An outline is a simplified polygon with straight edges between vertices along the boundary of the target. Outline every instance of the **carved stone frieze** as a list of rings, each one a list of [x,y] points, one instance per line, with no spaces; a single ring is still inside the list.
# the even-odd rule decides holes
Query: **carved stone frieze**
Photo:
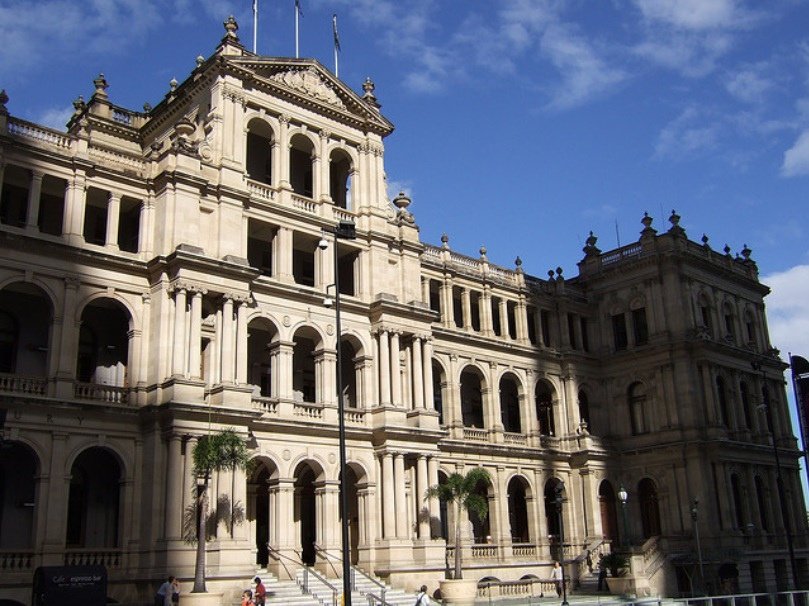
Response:
[[[343,102],[332,88],[323,80],[314,67],[310,66],[304,69],[292,69],[274,74],[269,79],[318,100],[343,109],[346,107]]]

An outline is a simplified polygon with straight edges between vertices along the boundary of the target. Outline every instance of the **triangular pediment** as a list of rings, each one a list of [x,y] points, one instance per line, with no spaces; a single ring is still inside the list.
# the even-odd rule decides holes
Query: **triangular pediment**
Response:
[[[361,123],[384,134],[393,131],[393,125],[380,114],[377,108],[372,106],[332,74],[317,61],[310,59],[283,59],[264,57],[242,57],[237,59],[231,59],[227,62],[249,72],[249,79],[259,86],[263,86],[296,100],[311,109],[317,109],[331,117],[340,117],[354,123]]]

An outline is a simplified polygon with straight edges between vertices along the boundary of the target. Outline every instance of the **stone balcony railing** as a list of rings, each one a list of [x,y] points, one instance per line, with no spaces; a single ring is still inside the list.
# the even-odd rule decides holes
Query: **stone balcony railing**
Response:
[[[75,381],[74,384],[74,398],[81,400],[86,400],[109,403],[110,404],[124,405],[128,404],[129,398],[129,388],[125,387]]]
[[[6,373],[0,373],[0,391],[27,395],[40,396],[46,395],[48,386],[48,379],[41,377],[32,377]]]

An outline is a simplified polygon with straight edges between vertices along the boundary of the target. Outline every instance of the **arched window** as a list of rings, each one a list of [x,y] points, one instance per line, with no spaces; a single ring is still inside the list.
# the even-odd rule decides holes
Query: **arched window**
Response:
[[[713,336],[712,310],[708,298],[704,295],[699,298],[698,306],[699,316],[697,320],[698,325],[705,330],[709,336]]]
[[[510,532],[512,542],[517,544],[522,543],[527,543],[530,541],[529,532],[527,498],[526,497],[528,486],[527,481],[521,477],[514,477],[509,481],[508,488],[508,500]]]
[[[631,385],[628,392],[628,398],[631,428],[632,435],[638,435],[649,431],[647,424],[647,398],[645,386],[642,383],[638,382]]]
[[[640,509],[643,534],[644,540],[661,534],[661,529],[659,507],[658,495],[656,487],[653,481],[649,478],[645,478],[638,483],[638,497]]]
[[[314,146],[310,139],[304,135],[296,134],[291,139],[289,154],[290,154],[290,184],[295,194],[310,198],[313,196],[313,164]]]
[[[556,434],[555,428],[554,407],[554,391],[552,386],[544,380],[537,383],[535,390],[535,398],[536,412],[539,423],[540,435],[552,436]]]
[[[521,433],[520,404],[517,381],[513,375],[504,375],[501,379],[499,393],[500,397],[501,419],[504,427],[504,431],[512,433]]]
[[[121,470],[117,460],[109,451],[101,447],[92,447],[82,452],[72,466],[69,492],[66,542],[68,546],[85,547],[119,547],[119,511]]]
[[[439,416],[439,424],[444,425],[443,407],[444,395],[444,391],[446,384],[446,379],[443,369],[440,364],[433,360],[432,365],[433,395],[433,406]]]
[[[730,423],[728,402],[727,389],[723,376],[716,376],[716,386],[718,402],[720,417],[721,417],[720,422],[730,428]]]
[[[351,158],[348,153],[340,149],[336,149],[331,153],[329,169],[330,167],[329,177],[330,195],[335,206],[346,209],[351,209],[351,194],[350,183],[352,167]]]
[[[578,393],[578,397],[579,417],[581,422],[585,423],[589,431],[592,433],[592,429],[590,412],[589,399],[585,390],[580,389]]]
[[[471,367],[464,370],[461,375],[461,395],[462,419],[464,427],[480,428],[484,428],[483,398],[482,395],[482,377],[477,369]]]
[[[273,132],[267,123],[259,119],[253,119],[248,125],[248,132],[246,140],[246,170],[248,178],[272,186],[272,162]]]

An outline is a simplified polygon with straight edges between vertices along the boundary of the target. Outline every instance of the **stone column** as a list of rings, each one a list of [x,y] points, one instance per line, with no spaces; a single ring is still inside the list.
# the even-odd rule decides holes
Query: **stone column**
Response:
[[[184,376],[185,372],[186,352],[185,344],[186,338],[186,288],[181,286],[175,287],[174,308],[174,332],[173,345],[172,368],[172,375],[178,377]]]
[[[43,548],[44,552],[60,552],[64,551],[67,521],[67,512],[70,482],[70,470],[65,469],[66,454],[66,445],[68,434],[55,431],[52,435],[52,443],[47,474],[49,478],[47,485],[47,495],[40,499],[39,520],[42,524],[38,533],[44,537]]]
[[[510,339],[510,335],[508,317],[508,309],[507,300],[504,298],[500,298],[499,303],[499,310],[500,321],[501,335],[503,338]]]
[[[324,201],[331,201],[330,182],[330,161],[328,149],[331,133],[325,129],[320,131],[319,136],[319,148],[318,153],[319,157],[316,162],[315,173],[319,176],[313,183],[313,197],[318,198]]]
[[[71,243],[80,244],[84,242],[83,231],[84,221],[86,209],[86,177],[82,174],[76,174],[69,184],[66,198],[65,215],[65,223],[67,227],[68,236]]]
[[[289,127],[290,117],[287,115],[281,115],[279,118],[279,164],[278,183],[280,188],[285,189],[291,189],[290,182],[290,152]]]
[[[413,354],[413,362],[412,366],[413,376],[413,403],[415,409],[423,409],[425,405],[424,397],[425,393],[424,386],[424,378],[423,374],[424,368],[424,362],[421,344],[421,337],[415,335],[412,340]]]
[[[390,405],[391,401],[391,370],[389,344],[389,334],[387,330],[379,330],[379,359],[380,365],[379,380],[381,405]]]
[[[440,301],[441,321],[444,327],[452,327],[454,323],[453,313],[454,315],[452,296],[452,281],[450,277],[445,277],[440,288]]]
[[[151,217],[154,211],[154,204],[150,201],[142,201],[140,208],[138,220],[139,225],[138,232],[138,243],[137,252],[140,253],[145,252],[151,249],[150,234]]]
[[[430,518],[431,534],[431,538],[440,536],[440,508],[438,499],[432,498],[427,501]],[[436,458],[432,456],[427,459],[428,487],[437,485],[439,483],[438,472],[438,462]],[[434,528],[433,521],[436,522]]]
[[[248,349],[247,318],[249,298],[239,300],[237,310],[236,337],[236,380],[237,384],[247,384]]]
[[[434,394],[432,364],[432,345],[431,338],[425,336],[422,355],[423,372],[424,394],[424,407],[429,410],[434,410]]]
[[[493,324],[491,312],[491,286],[484,284],[479,304],[481,331],[484,336],[493,336]]]
[[[390,374],[392,393],[391,392],[392,403],[396,406],[401,406],[402,402],[402,386],[401,375],[400,352],[400,333],[396,331],[391,331],[390,362]]]
[[[223,383],[233,383],[234,376],[233,371],[234,367],[233,336],[233,308],[234,302],[232,296],[227,295],[223,298],[222,315],[222,334],[221,353],[221,379]]]
[[[32,171],[27,203],[26,229],[31,230],[38,230],[38,223],[40,206],[41,192],[41,187],[44,174],[40,171]],[[2,191],[2,183],[0,183],[0,191]]]
[[[515,310],[515,318],[517,338],[521,343],[529,343],[527,316],[527,311],[525,299],[525,295],[521,294]]]
[[[201,326],[202,320],[201,313],[203,292],[198,290],[193,293],[191,302],[190,335],[188,347],[189,351],[189,377],[196,379],[200,379],[202,374],[201,369]]]
[[[461,294],[462,314],[462,318],[463,328],[466,330],[471,330],[472,326],[470,292],[468,288],[464,287]]]
[[[416,503],[416,512],[418,523],[418,537],[425,540],[430,538],[430,511],[429,507],[424,500],[424,494],[429,486],[427,457],[424,455],[419,455],[417,462],[417,476],[416,489],[414,493],[414,499]]]
[[[408,518],[406,504],[407,503],[405,491],[405,465],[404,456],[401,452],[393,454],[394,468],[395,502],[395,510],[396,526],[395,533],[397,538],[404,539],[408,538],[408,530],[407,526]]]
[[[290,283],[294,282],[292,256],[293,258],[293,231],[289,228],[283,227],[279,227],[275,236],[272,241],[273,249],[273,273],[282,282]]]
[[[165,480],[166,499],[165,516],[165,538],[173,540],[182,538],[182,519],[184,511],[182,506],[183,494],[183,478],[181,449],[183,436],[173,433],[167,437],[167,472]]]
[[[106,231],[105,246],[118,249],[118,235],[120,215],[120,204],[121,200],[121,196],[109,191],[107,211],[107,220]]]
[[[429,306],[430,302],[430,281],[428,277],[422,276],[421,279],[422,302]],[[3,177],[0,173],[0,179]],[[0,181],[0,187],[2,184]]]
[[[383,490],[382,494],[383,516],[383,535],[385,539],[389,539],[393,538],[397,535],[396,520],[395,496],[393,455],[387,451],[382,457],[382,470]]]

